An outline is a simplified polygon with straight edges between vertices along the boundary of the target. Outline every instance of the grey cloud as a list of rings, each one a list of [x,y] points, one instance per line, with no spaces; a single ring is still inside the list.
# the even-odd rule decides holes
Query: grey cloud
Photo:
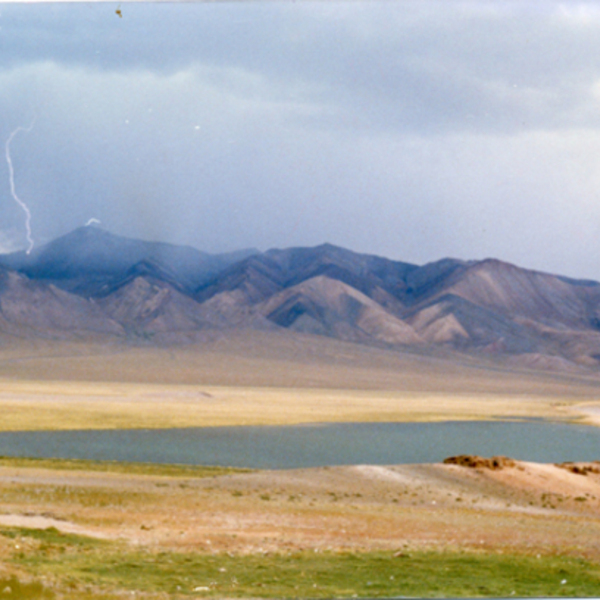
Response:
[[[250,3],[122,4],[123,18],[115,15],[116,4],[0,6],[0,140],[37,113],[35,130],[13,143],[18,192],[33,207],[33,226],[37,242],[62,234],[94,217],[115,233],[187,243],[208,251],[330,242],[409,261],[424,262],[448,255],[467,258],[494,256],[529,266],[600,279],[594,259],[600,221],[596,190],[600,188],[597,94],[600,15],[561,15],[559,4],[489,2]],[[22,238],[22,216],[8,195],[6,164],[0,160],[0,251]]]
[[[290,97],[323,108],[305,117],[304,122],[318,127],[378,129],[431,133],[463,130],[506,131],[600,125],[591,91],[600,74],[600,15],[582,24],[575,18],[557,17],[557,5],[550,3],[548,9],[538,3],[444,3],[380,2],[365,6],[341,3],[300,5],[263,3],[187,4],[127,4],[121,20],[114,13],[116,5],[67,5],[7,6],[1,13],[0,49],[5,65],[19,66],[35,60],[49,60],[68,66],[134,73],[145,70],[165,75],[200,67],[223,70],[225,78],[232,68],[263,78],[265,91]]]

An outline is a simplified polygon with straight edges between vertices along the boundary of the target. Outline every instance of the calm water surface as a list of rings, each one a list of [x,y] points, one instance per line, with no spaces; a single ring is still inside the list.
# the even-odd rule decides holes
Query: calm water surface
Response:
[[[486,456],[505,455],[518,459],[540,462],[555,462],[583,460],[600,460],[600,428],[537,421],[521,422],[472,422],[415,423],[354,423],[314,425],[192,428],[187,429],[0,433],[0,455],[9,456],[50,457],[146,462],[216,465],[275,469],[352,464],[392,464],[438,462],[451,455],[468,453]]]

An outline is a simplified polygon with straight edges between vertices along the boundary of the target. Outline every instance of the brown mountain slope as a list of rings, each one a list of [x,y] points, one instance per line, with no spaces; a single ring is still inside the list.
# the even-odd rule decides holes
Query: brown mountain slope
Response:
[[[321,275],[304,281],[273,296],[258,308],[263,315],[279,326],[309,333],[317,333],[352,341],[379,341],[390,344],[414,345],[422,342],[411,326],[389,313],[372,299],[350,286],[325,276]]]
[[[45,337],[54,336],[58,333],[80,336],[86,333],[100,333],[114,336],[123,335],[124,329],[92,302],[61,290],[52,285],[30,280],[14,272],[3,270],[0,273],[0,309],[2,320],[0,324],[4,331],[16,335],[35,335]]]
[[[239,262],[220,273],[196,291],[196,298],[202,302],[221,293],[242,290],[249,302],[256,303],[265,300],[275,293],[321,275],[340,281],[371,297],[376,295],[390,303],[402,306],[401,297],[406,296],[407,284],[407,276],[415,270],[417,266],[374,256],[355,253],[329,244],[325,244],[312,248],[274,249]]]
[[[556,276],[520,268],[497,260],[489,259],[475,264],[446,280],[443,290],[437,293],[431,300],[444,294],[453,294],[461,297],[478,306],[499,312],[513,318],[525,318],[550,325],[569,326],[576,328],[586,328],[590,326],[590,316],[594,313],[594,309],[600,302],[600,285],[594,282],[572,282]]]
[[[544,339],[517,321],[508,317],[500,310],[492,310],[478,305],[454,294],[447,294],[429,302],[422,307],[418,306],[406,316],[406,321],[411,324],[420,335],[434,343],[448,344],[456,348],[469,349],[484,349],[494,352],[507,352],[512,353],[529,352],[546,345]]]
[[[107,315],[122,326],[123,330],[130,334],[149,337],[158,334],[165,334],[190,331],[207,327],[207,323],[203,317],[201,307],[198,303],[165,282],[139,276],[108,296],[95,300],[96,305]]]
[[[600,333],[597,329],[600,300],[600,285],[595,282],[570,280],[553,275],[524,269],[496,260],[487,260],[453,269],[447,277],[437,281],[434,290],[425,295],[426,300],[417,303],[403,316],[425,340],[437,344],[443,344],[467,350],[480,350],[497,354],[538,355],[546,359],[530,359],[530,363],[542,368],[552,369],[565,364],[564,360],[588,366],[597,366],[600,355]]]

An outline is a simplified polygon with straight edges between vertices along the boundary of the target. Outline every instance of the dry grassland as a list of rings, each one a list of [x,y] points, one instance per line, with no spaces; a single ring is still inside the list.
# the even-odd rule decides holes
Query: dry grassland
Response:
[[[131,384],[39,382],[35,384],[2,380],[0,384],[0,431],[31,430],[104,429],[131,428],[160,428],[244,425],[275,425],[326,422],[388,422],[462,420],[537,417],[559,420],[570,420],[577,416],[575,410],[580,403],[576,400],[529,396],[507,396],[495,394],[453,394],[381,391],[277,388],[254,388]],[[594,403],[584,403],[583,407],[588,408]]]
[[[505,370],[491,363],[465,359],[451,363],[436,357],[424,357],[360,346],[321,338],[317,346],[311,336],[282,336],[257,332],[209,340],[205,344],[174,348],[136,347],[82,343],[19,342],[0,348],[0,430],[147,428],[234,425],[269,425],[319,422],[460,420],[535,417],[593,423],[600,421],[600,379]]]
[[[238,473],[208,477],[176,477],[14,467],[0,467],[0,491],[3,498],[0,525],[39,528],[54,527],[61,531],[111,540],[158,551],[222,552],[247,553],[300,551],[453,550],[477,550],[570,555],[600,561],[600,474],[579,475],[556,466],[519,462],[515,466],[496,471],[448,465],[361,466]]]

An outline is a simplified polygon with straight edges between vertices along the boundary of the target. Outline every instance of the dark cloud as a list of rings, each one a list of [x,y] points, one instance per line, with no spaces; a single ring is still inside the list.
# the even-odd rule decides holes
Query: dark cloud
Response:
[[[552,3],[441,3],[383,2],[369,5],[333,3],[296,6],[286,3],[242,3],[126,4],[121,19],[115,14],[116,4],[91,4],[7,5],[1,12],[0,47],[4,67],[17,67],[35,61],[52,61],[62,65],[129,73],[145,70],[168,75],[195,67],[235,68],[264,78],[269,86],[319,104],[334,104],[338,111],[324,113],[320,126],[396,128],[417,131],[476,130],[519,130],[525,128],[551,128],[578,125],[598,125],[597,111],[589,110],[591,87],[600,72],[600,18],[560,14],[560,5]]]
[[[467,258],[495,256],[527,266],[600,278],[594,259],[600,221],[599,186],[600,14],[595,3],[498,2],[306,2],[65,4],[3,5],[0,9],[0,140],[37,114],[34,130],[13,140],[15,176],[20,195],[32,206],[34,235],[40,243],[95,218],[116,233],[187,243],[209,251],[331,242],[419,263],[449,255]],[[0,249],[23,244],[23,216],[9,195],[6,163],[0,162]]]

